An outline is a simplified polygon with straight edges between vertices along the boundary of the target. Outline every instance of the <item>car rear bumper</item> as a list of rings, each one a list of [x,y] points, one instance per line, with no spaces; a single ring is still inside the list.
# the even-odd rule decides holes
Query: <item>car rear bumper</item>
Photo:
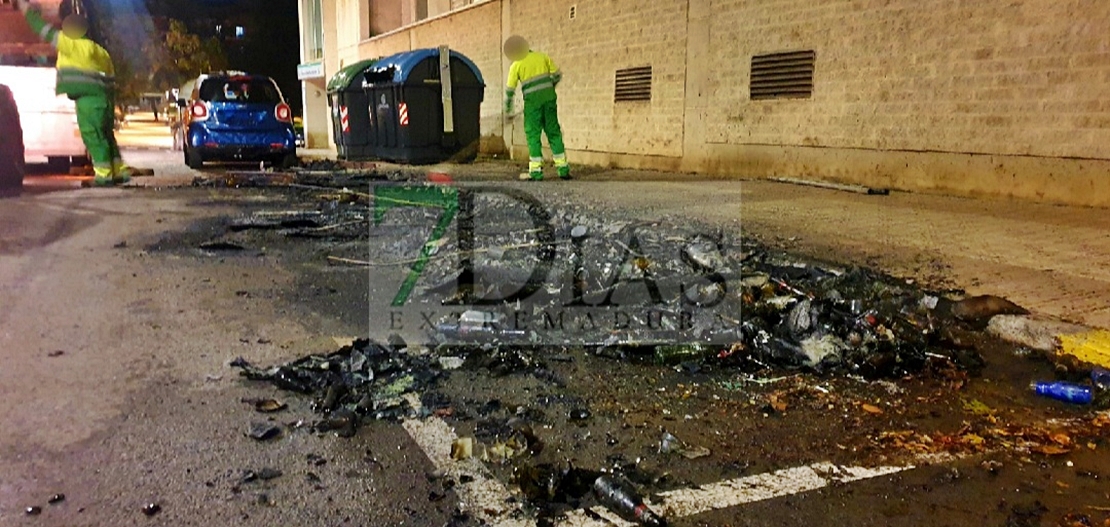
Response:
[[[295,149],[288,149],[284,148],[276,149],[261,147],[231,146],[202,146],[200,147],[192,147],[206,160],[260,160],[274,158],[291,154],[295,154]]]
[[[256,130],[209,130],[203,126],[190,126],[188,137],[188,147],[201,153],[206,158],[255,159],[295,153],[296,145],[292,127],[286,129]]]

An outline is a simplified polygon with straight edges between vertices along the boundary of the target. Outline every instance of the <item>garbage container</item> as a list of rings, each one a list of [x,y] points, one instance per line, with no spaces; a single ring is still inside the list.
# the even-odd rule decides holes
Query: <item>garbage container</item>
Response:
[[[14,98],[10,89],[4,85],[0,85],[0,194],[5,194],[21,189],[24,175],[25,152],[20,117]]]
[[[371,105],[370,145],[378,158],[401,163],[416,164],[440,162],[454,157],[461,160],[470,160],[476,157],[481,134],[480,113],[485,87],[481,72],[471,60],[457,52],[449,51],[450,91],[444,96],[441,75],[441,49],[421,49],[402,53],[380,59],[366,75],[365,90]],[[444,104],[451,105],[450,118],[445,120]]]
[[[369,142],[369,128],[370,116],[367,95],[363,88],[365,81],[365,74],[377,61],[372,59],[352,64],[340,70],[327,84],[328,101],[331,109],[334,135],[339,158],[349,160],[364,160],[374,157],[374,152]]]

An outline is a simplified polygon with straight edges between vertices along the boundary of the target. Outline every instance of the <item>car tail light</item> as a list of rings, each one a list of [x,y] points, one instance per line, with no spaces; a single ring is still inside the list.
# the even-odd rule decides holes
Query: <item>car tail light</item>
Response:
[[[190,112],[193,119],[196,120],[202,121],[207,119],[209,114],[208,107],[202,102],[197,101],[190,108]]]
[[[276,106],[275,111],[275,116],[278,121],[292,124],[292,118],[291,109],[286,103],[281,103]]]

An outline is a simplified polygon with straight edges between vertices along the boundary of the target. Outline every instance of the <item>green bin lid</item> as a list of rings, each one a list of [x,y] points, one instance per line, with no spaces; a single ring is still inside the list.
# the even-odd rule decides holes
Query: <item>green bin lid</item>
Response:
[[[380,59],[368,59],[350,65],[343,68],[333,76],[326,86],[327,92],[332,93],[349,87],[351,82],[361,73],[375,64]]]

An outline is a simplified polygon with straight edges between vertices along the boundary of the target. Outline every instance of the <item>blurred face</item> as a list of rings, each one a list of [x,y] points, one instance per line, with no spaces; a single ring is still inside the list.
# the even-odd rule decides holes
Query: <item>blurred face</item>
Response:
[[[504,49],[505,55],[510,59],[515,61],[523,59],[528,54],[528,44],[522,39],[513,38],[505,43]]]
[[[88,26],[87,20],[83,17],[79,15],[69,15],[63,20],[62,29],[64,34],[70,38],[79,38],[83,37],[87,34]]]

